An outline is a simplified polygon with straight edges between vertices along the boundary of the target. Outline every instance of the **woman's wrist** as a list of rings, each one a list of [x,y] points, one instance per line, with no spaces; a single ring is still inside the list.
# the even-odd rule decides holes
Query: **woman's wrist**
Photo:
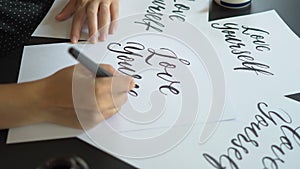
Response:
[[[5,128],[16,127],[35,123],[46,122],[47,120],[47,113],[44,111],[42,111],[43,107],[40,103],[41,103],[41,98],[40,94],[43,89],[42,82],[40,81],[34,81],[36,82],[31,82],[19,84],[10,84],[0,85],[0,94],[1,92],[0,101],[0,110],[1,120],[0,128]]]
[[[24,103],[27,104],[22,106],[26,107],[26,111],[25,109],[24,113],[28,113],[30,115],[29,120],[35,123],[50,122],[50,115],[48,111],[46,101],[44,96],[44,92],[46,88],[45,79],[41,79],[43,80],[40,80],[23,84],[21,85],[23,85],[20,90],[24,91],[23,92],[23,96],[27,97],[19,100],[21,102],[27,98],[29,100]]]

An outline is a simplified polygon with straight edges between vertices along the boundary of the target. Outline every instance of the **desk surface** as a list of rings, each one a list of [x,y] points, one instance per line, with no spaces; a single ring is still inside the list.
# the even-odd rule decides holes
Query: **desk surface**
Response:
[[[48,158],[56,157],[76,155],[81,157],[87,162],[91,169],[98,168],[103,168],[107,169],[112,168],[120,168],[124,169],[133,167],[79,140],[75,138],[36,142],[32,143],[26,143],[10,145],[6,145],[7,130],[0,130],[0,162],[1,168],[31,168],[35,168]],[[210,11],[209,20],[219,19],[224,17],[240,15],[264,11],[272,9],[276,9],[279,14],[297,35],[300,36],[300,23],[298,18],[300,15],[298,12],[298,8],[300,5],[300,0],[291,0],[287,1],[281,0],[253,0],[251,7],[238,10],[230,10],[221,7],[212,2],[210,4]],[[15,51],[6,57],[0,57],[0,83],[13,83],[17,81],[23,48],[20,48]],[[29,44],[35,44],[59,42],[68,42],[68,40],[41,38],[33,38]]]

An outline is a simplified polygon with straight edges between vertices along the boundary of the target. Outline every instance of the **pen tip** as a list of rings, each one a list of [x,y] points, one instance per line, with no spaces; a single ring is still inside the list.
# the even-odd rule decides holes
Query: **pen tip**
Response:
[[[79,55],[79,51],[72,47],[70,47],[69,50],[68,50],[71,55],[76,59],[77,59]]]
[[[70,47],[68,51],[70,52],[68,53],[73,53],[74,49],[73,47]]]

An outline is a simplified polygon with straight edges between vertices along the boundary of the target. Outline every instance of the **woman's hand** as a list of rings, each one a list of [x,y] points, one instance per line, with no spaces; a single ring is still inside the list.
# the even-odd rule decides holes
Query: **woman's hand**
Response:
[[[73,18],[71,34],[71,43],[77,43],[80,37],[80,33],[83,25],[87,19],[90,41],[95,44],[98,40],[98,28],[100,31],[100,41],[105,41],[108,33],[113,34],[116,29],[116,22],[111,22],[118,19],[119,11],[119,0],[70,0],[64,8],[56,17],[57,21],[62,21],[67,19],[73,15]],[[99,15],[99,22],[98,19],[98,13]],[[109,27],[109,23],[111,23]],[[99,28],[98,27],[99,24]]]
[[[43,81],[42,84],[43,88],[40,100],[41,100],[40,106],[41,110],[45,113],[47,121],[53,123],[74,128],[89,128],[93,127],[105,119],[108,118],[118,112],[123,104],[127,101],[128,92],[134,87],[134,83],[131,77],[122,75],[110,66],[108,65],[102,65],[102,67],[112,74],[114,74],[114,77],[94,78],[91,73],[80,65],[75,66],[77,67],[72,66],[64,69],[56,73]]]
[[[44,79],[20,84],[0,84],[0,129],[15,127],[38,123],[47,122],[53,123],[74,128],[82,128],[87,129],[93,127],[103,120],[111,116],[120,110],[121,106],[127,101],[128,91],[134,88],[134,83],[131,77],[122,75],[116,71],[110,65],[102,65],[102,67],[115,76],[112,77],[94,78],[90,72],[80,65],[76,65],[63,69]]]

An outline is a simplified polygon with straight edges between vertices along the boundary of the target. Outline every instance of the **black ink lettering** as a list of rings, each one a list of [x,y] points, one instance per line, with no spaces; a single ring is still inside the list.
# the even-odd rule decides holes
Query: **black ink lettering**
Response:
[[[162,10],[165,10],[165,5],[164,0],[153,0],[152,3],[152,5],[148,7],[147,14],[145,14],[143,20],[142,18],[142,22],[140,21],[136,21],[133,23],[141,24],[146,26],[145,30],[149,31],[150,29],[151,28],[156,31],[159,32],[163,32],[163,30],[162,30],[165,26],[160,22],[162,19],[163,14]],[[152,25],[153,24],[155,25]]]
[[[152,25],[151,24],[152,22],[153,21],[147,18],[146,19],[142,19],[142,22],[136,21],[133,23],[141,24],[146,26],[145,30],[149,31],[150,29],[151,28],[159,32],[163,32],[164,31],[160,28],[156,27]],[[163,27],[164,27],[164,25],[158,22],[154,21],[158,26]]]
[[[181,16],[175,15],[170,15],[169,17],[173,22],[175,19],[182,22],[185,22],[185,18]]]
[[[211,26],[212,28],[224,30],[224,29],[227,30],[239,30],[238,25],[239,24],[231,23],[226,23],[222,26],[221,27],[219,23],[212,23]]]
[[[127,61],[134,61],[134,59],[124,55],[120,55],[116,57],[120,60]]]
[[[233,50],[238,49],[240,49],[243,45],[243,47],[247,46],[243,43],[237,43],[234,45],[230,45],[229,48]]]
[[[266,31],[260,29],[254,28],[243,26],[242,27],[243,29],[242,34],[249,36],[250,36],[250,38],[254,39],[253,44],[256,45],[256,50],[261,51],[270,51],[271,49],[268,44],[264,41],[262,41],[266,38],[263,36],[262,35],[269,35],[270,33]],[[257,34],[256,34],[254,33],[259,33]],[[260,34],[261,35],[257,35],[259,34]]]
[[[159,87],[159,90],[162,94],[167,95],[164,91],[163,93],[163,89],[166,89],[172,93],[176,95],[178,95],[180,93],[179,90],[178,90],[174,87],[172,85],[180,82],[173,82],[168,85],[163,85]]]
[[[137,42],[127,42],[125,47],[123,47],[123,50],[118,49],[115,47],[122,47],[122,45],[120,43],[112,42],[107,47],[108,50],[122,55],[117,55],[117,59],[121,60],[118,64],[120,67],[118,69],[120,72],[124,74],[132,77],[137,79],[141,79],[142,78],[140,75],[136,74],[133,73],[137,72],[132,68],[131,69],[132,65],[130,62],[133,62],[134,60],[135,59],[129,56],[133,56],[144,57],[140,54],[136,52],[138,52],[144,50],[145,48],[143,45]]]
[[[265,75],[270,76],[274,75],[270,70],[269,72],[270,67],[266,64],[265,64],[255,61],[254,57],[250,56],[251,52],[247,50],[245,50],[241,49],[246,47],[246,46],[245,42],[244,44],[241,39],[237,38],[236,32],[239,31],[239,25],[235,23],[226,23],[222,25],[218,23],[212,23],[211,26],[212,28],[220,30],[224,35],[225,39],[224,38],[225,42],[229,44],[229,48],[231,49],[231,53],[235,55],[239,55],[237,57],[241,62],[242,60],[241,66],[239,66],[232,69],[237,71],[241,70],[249,72],[253,72],[257,75]],[[264,34],[268,35],[269,33],[266,31],[259,29],[242,26],[243,29],[242,34],[248,36],[253,39],[253,44],[255,45],[255,49],[259,51],[267,51],[271,50],[271,49],[268,44],[264,41],[263,41],[265,37],[260,34]],[[258,34],[253,34],[256,33]]]
[[[132,90],[131,90],[128,92],[131,96],[136,97],[138,96],[138,93],[136,91]]]
[[[170,55],[168,54],[157,53],[154,49],[150,48],[148,48],[148,52],[150,52],[150,55],[146,57],[145,62],[149,65],[153,65],[150,63],[150,59],[154,56],[158,56],[174,59],[178,59],[177,55],[172,50],[165,48],[160,48],[160,50],[170,52],[168,53],[172,53]]]
[[[236,50],[232,50],[232,53],[237,55],[246,54],[251,54],[251,52],[249,51],[242,51]]]
[[[292,124],[292,119],[286,111],[282,110],[280,112],[272,111],[266,111],[262,109],[268,108],[267,104],[263,102],[259,102],[257,105],[258,112],[262,114],[262,115],[257,114],[253,117],[255,117],[256,122],[250,122],[249,126],[245,127],[243,134],[239,133],[237,134],[236,138],[231,139],[231,144],[235,147],[227,147],[227,154],[220,154],[219,158],[215,158],[208,154],[204,152],[203,156],[208,163],[215,168],[219,168],[226,169],[225,165],[229,165],[229,168],[239,168],[237,164],[231,156],[235,157],[237,161],[238,160],[242,160],[243,156],[242,152],[246,154],[250,153],[249,152],[249,148],[245,147],[244,143],[251,143],[255,147],[259,147],[259,142],[253,139],[259,137],[258,131],[262,130],[263,127],[268,127],[273,123],[276,127],[279,122],[286,123],[279,127],[284,135],[280,137],[280,145],[271,145],[271,150],[274,156],[274,157],[268,156],[262,157],[262,164],[265,168],[278,168],[278,162],[284,163],[285,162],[282,156],[286,155],[285,149],[289,150],[293,150],[294,146],[291,141],[287,134],[288,133],[290,134],[298,146],[300,146],[300,136],[298,132],[300,130],[300,126],[294,129],[285,124]],[[251,135],[256,136],[251,139]],[[280,115],[283,113],[285,116]],[[268,123],[269,120],[271,123]],[[243,151],[238,150],[240,149]]]
[[[243,151],[247,154],[249,153],[248,149],[244,146],[243,147],[242,140],[242,139],[246,142],[248,143],[249,141],[250,140],[243,135],[239,133],[238,135],[237,133],[237,139],[235,138],[231,140],[231,143],[235,146],[241,148],[242,148]],[[238,144],[237,142],[238,140]]]
[[[131,46],[126,46],[121,50],[114,49],[114,46],[119,46],[119,47],[123,46],[119,43],[114,42],[110,43],[107,47],[108,50],[116,53],[126,54],[138,56],[142,57],[144,56],[129,50],[131,49],[135,50],[140,51],[144,50],[145,48],[142,44],[135,42],[128,42],[125,44],[129,45],[133,45]]]
[[[220,157],[221,164],[224,164],[222,162],[224,158],[227,162],[228,161],[229,164],[232,169],[238,169],[239,168],[235,162],[234,162],[232,158],[227,155],[222,154]]]
[[[297,134],[297,131],[300,127],[298,127],[295,129],[292,128],[286,125],[282,125],[280,128],[285,137],[287,137],[286,132],[284,131],[289,131],[293,136],[294,139],[296,143],[300,146],[299,144],[298,144],[300,140],[300,136],[298,132]]]
[[[266,46],[256,46],[256,49],[259,51],[266,51],[263,49],[266,49],[268,51],[272,50],[270,49],[272,48],[268,47],[268,45]]]
[[[178,21],[185,22],[185,19],[186,15],[184,15],[184,11],[186,11],[190,10],[190,7],[183,4],[176,3],[175,5],[174,3],[175,10],[172,11],[173,14],[169,16],[169,17],[173,22],[176,18]]]
[[[280,126],[281,131],[283,134],[284,135],[280,137],[280,140],[281,142],[279,146],[277,145],[271,145],[271,149],[273,154],[275,157],[266,156],[262,158],[262,163],[265,168],[267,168],[266,165],[267,165],[266,162],[269,161],[272,168],[278,168],[278,166],[277,161],[282,163],[286,162],[283,159],[283,157],[279,157],[279,153],[278,155],[279,152],[282,156],[286,154],[284,150],[285,147],[288,150],[292,150],[294,149],[293,145],[291,141],[288,137],[286,133],[286,131],[290,132],[293,136],[294,139],[298,145],[299,146],[298,141],[299,143],[300,137],[300,136],[297,132],[298,127],[295,129],[292,128],[286,125],[281,125],[283,126]]]
[[[247,26],[242,26],[242,27],[244,30],[243,29],[242,34],[249,35],[251,34],[247,32],[250,32],[251,31],[260,33],[269,35],[270,33],[266,31],[260,29],[248,27]]]
[[[243,70],[255,72],[258,76],[259,74],[269,75],[274,75],[274,74],[266,70],[263,69],[269,69],[270,67],[268,65],[256,62],[254,62],[244,61],[243,63],[242,61],[242,65],[245,67],[237,67],[233,69],[236,70]]]
[[[225,40],[227,43],[234,44],[238,44],[239,42],[243,42],[239,39],[237,39],[234,31],[223,30],[222,33],[227,34],[225,36]]]
[[[240,61],[244,62],[245,61],[252,61],[255,59],[253,57],[246,55],[240,55],[237,57]],[[244,61],[244,59],[245,59],[245,60]]]
[[[238,149],[231,147],[227,149],[227,154],[230,155],[231,150],[233,152],[235,157],[237,158],[235,159],[242,160],[242,156],[240,152],[239,153]]]
[[[277,123],[274,119],[273,115],[283,122],[288,124],[292,123],[292,119],[288,113],[283,110],[281,111],[283,112],[287,115],[287,119],[283,118],[280,114],[274,111],[268,111],[268,113],[266,113],[263,109],[263,107],[267,108],[269,106],[265,103],[263,102],[259,102],[261,103],[258,103],[257,107],[260,113],[262,114],[275,125],[277,125]]]
[[[136,56],[143,57],[142,55],[137,53],[133,51],[130,50],[132,50],[141,51],[145,49],[145,48],[142,44],[135,42],[127,42],[126,44],[131,46],[126,46],[124,47],[124,51],[128,52],[128,54]]]
[[[130,74],[129,72],[135,73],[136,72],[133,68],[129,68],[133,65],[127,62],[118,62],[118,64],[120,67],[118,68],[118,72],[119,71],[124,74],[132,77],[137,79],[141,79],[142,77],[140,75],[136,74]]]
[[[244,132],[245,133],[247,138],[248,138],[249,142],[250,142],[256,147],[260,146],[259,145],[258,142],[252,139],[251,138],[250,133],[252,133],[256,138],[258,137],[257,130],[261,130],[260,126],[259,125],[259,124],[252,122],[250,124],[251,127],[245,127]]]
[[[275,160],[270,157],[264,157],[262,160],[262,161],[264,168],[264,169],[268,169],[270,167],[267,167],[266,161],[269,161],[270,163],[271,168],[274,169],[278,169],[278,164],[276,162],[276,160]]]
[[[275,160],[277,161],[277,160],[283,163],[284,163],[284,159],[283,161],[276,152],[279,152],[283,155],[285,155],[285,153],[282,149],[282,148],[276,145],[272,145],[271,147],[272,153],[276,156]]]
[[[166,89],[172,93],[176,95],[178,95],[180,93],[179,90],[172,86],[174,84],[178,84],[181,82],[177,81],[175,81],[171,78],[173,77],[168,71],[168,69],[175,69],[176,67],[176,65],[168,63],[169,62],[161,62],[158,64],[164,68],[164,72],[160,73],[157,73],[157,76],[163,80],[167,82],[169,82],[169,84],[167,85],[163,85],[159,87],[159,91],[164,94],[166,95],[166,93],[162,91],[164,90],[162,89]]]
[[[183,59],[179,59],[180,62],[186,65],[190,65],[191,63],[187,60]]]
[[[214,168],[221,169],[225,169],[225,167],[224,167],[214,158],[210,155],[206,153],[204,153],[203,156],[209,164],[211,164]]]
[[[137,97],[138,95],[138,93],[132,89],[132,90],[129,91],[129,94],[134,97]],[[137,89],[139,88],[139,85],[137,84],[136,83],[134,88]]]

